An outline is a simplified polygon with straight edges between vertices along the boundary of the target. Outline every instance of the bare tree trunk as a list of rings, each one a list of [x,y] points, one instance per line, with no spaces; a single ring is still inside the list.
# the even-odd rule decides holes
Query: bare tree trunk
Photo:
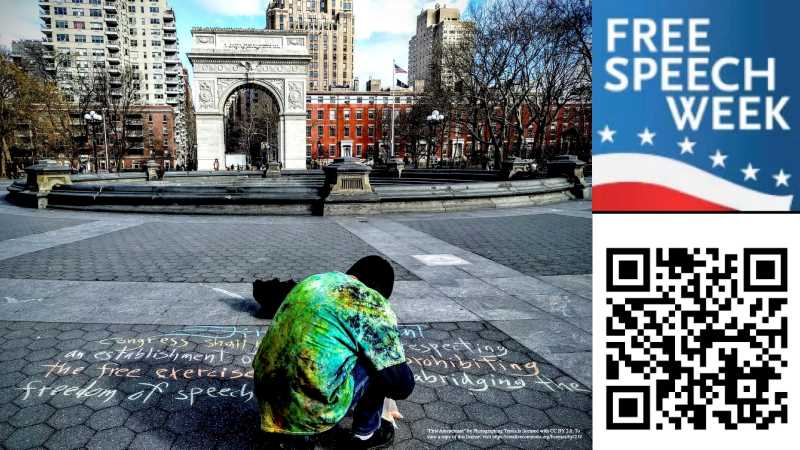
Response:
[[[0,177],[4,178],[8,177],[9,172],[9,168],[11,157],[10,150],[8,146],[6,137],[4,135],[2,138],[2,152],[0,160]]]

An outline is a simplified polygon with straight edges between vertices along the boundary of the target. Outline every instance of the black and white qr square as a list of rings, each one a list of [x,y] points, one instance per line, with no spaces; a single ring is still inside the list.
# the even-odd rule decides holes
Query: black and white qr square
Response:
[[[787,290],[787,249],[746,248],[744,251],[744,291],[751,292],[765,291],[768,292],[783,292]]]
[[[607,429],[612,430],[645,430],[650,429],[650,386],[608,386],[606,392],[606,421]]]
[[[606,274],[606,288],[608,292],[650,291],[650,249],[644,248],[608,248],[606,256],[606,267],[608,268]]]

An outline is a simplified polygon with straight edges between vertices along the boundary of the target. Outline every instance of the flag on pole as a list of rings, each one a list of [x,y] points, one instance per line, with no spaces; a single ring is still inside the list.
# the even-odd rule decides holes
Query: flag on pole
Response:
[[[405,74],[409,73],[407,71],[396,64],[394,64],[394,73],[397,74]]]

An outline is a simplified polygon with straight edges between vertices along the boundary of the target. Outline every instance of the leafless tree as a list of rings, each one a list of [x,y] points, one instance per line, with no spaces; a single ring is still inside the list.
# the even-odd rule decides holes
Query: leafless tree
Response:
[[[131,68],[127,67],[119,72],[106,68],[97,74],[99,87],[98,100],[102,107],[106,122],[107,138],[115,165],[118,171],[122,169],[124,158],[129,153],[128,137],[131,130],[132,120],[143,120],[134,116],[142,111],[142,103],[138,93],[139,89],[139,78]]]
[[[395,123],[395,131],[396,139],[402,137],[406,145],[406,150],[414,167],[417,167],[420,158],[422,153],[419,143],[424,137],[425,120],[426,114],[422,105],[416,103],[407,111],[401,111],[397,116]]]
[[[434,50],[434,61],[442,61],[438,68],[434,66],[432,83],[426,87],[426,95],[433,97],[443,113],[457,123],[473,140],[473,154],[477,145],[493,149],[491,157],[497,167],[506,156],[528,156],[523,147],[527,130],[534,129],[535,157],[548,157],[545,137],[564,105],[591,98],[591,5],[584,7],[581,0],[497,0],[479,4],[473,3],[466,15],[474,22],[468,37]]]
[[[271,146],[271,150],[276,149],[278,140],[277,129],[279,111],[274,99],[265,91],[253,88],[246,88],[244,91],[231,96],[226,107],[226,144],[229,149],[236,149],[249,155],[251,161],[260,159],[262,150],[259,144],[266,142]]]

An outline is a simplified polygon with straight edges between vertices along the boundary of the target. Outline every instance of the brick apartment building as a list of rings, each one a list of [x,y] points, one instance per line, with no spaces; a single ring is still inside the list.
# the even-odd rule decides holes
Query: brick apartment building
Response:
[[[347,155],[363,159],[372,159],[379,150],[386,157],[390,144],[390,119],[393,105],[396,114],[410,111],[417,96],[410,91],[321,92],[308,92],[307,100],[306,157],[311,165],[324,165],[331,162],[333,158]],[[554,122],[545,131],[543,144],[555,153],[575,153],[579,146],[591,142],[591,105],[569,104],[559,111]],[[441,126],[445,126],[443,142],[437,142],[433,162],[443,159],[450,160],[463,160],[469,157],[473,146],[472,137],[456,123],[446,121]],[[396,132],[394,157],[404,158],[410,150],[409,144]],[[531,125],[524,133],[524,148],[532,148],[536,129]],[[491,154],[491,148],[481,148],[475,149],[482,154]],[[423,139],[417,146],[425,146]]]
[[[136,111],[128,113],[125,122],[127,151],[122,160],[122,170],[143,170],[146,161],[152,159],[162,164],[165,169],[175,169],[177,162],[175,131],[175,110],[167,105],[149,105],[137,107]],[[16,128],[12,149],[12,156],[15,166],[26,166],[33,163],[33,151],[34,147],[38,150],[37,159],[58,159],[70,157],[65,151],[46,141],[48,137],[35,135],[28,123],[20,122]],[[115,126],[111,123],[120,124],[111,117],[105,117],[106,125],[106,136],[104,140],[102,124],[97,126],[95,143],[98,157],[98,168],[103,171],[110,167],[116,171],[114,158]],[[94,158],[91,140],[87,136],[85,124],[78,113],[70,113],[70,120],[74,135],[84,143],[78,150],[78,159],[71,162],[74,168],[78,170],[81,166],[88,171],[93,171]],[[106,140],[109,148],[107,165],[105,148]]]
[[[369,160],[382,148],[388,148],[390,140],[389,118],[393,103],[397,114],[402,110],[410,110],[415,97],[407,92],[318,92],[308,92],[307,99],[306,155],[308,160],[317,161],[324,165],[334,158],[346,155]],[[397,137],[395,143],[395,155],[402,157],[405,153],[406,143]]]
[[[169,106],[152,105],[142,107],[140,111],[130,114],[126,123],[129,128],[126,138],[130,146],[127,153],[123,159],[123,170],[131,170],[142,169],[147,160],[153,159],[160,164],[167,170],[174,169],[176,164],[175,113],[173,108]]]

